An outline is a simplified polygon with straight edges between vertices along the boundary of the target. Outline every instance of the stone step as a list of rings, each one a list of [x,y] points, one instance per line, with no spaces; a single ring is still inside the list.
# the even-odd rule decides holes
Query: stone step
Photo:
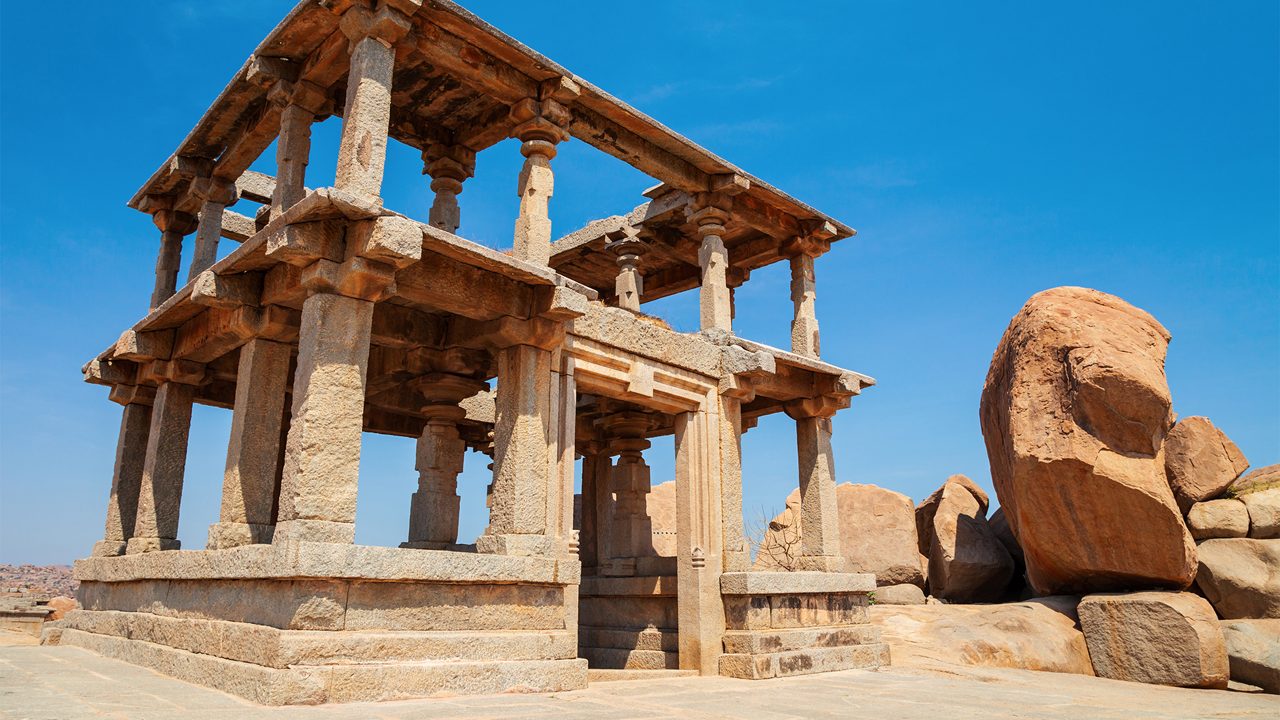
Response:
[[[629,670],[588,668],[588,683],[602,682],[660,680],[676,677],[686,677],[699,675],[697,670],[666,669],[662,670]]]
[[[678,631],[672,628],[641,628],[637,629],[602,627],[579,625],[579,645],[602,648],[614,648],[628,650],[658,650],[670,652],[678,651]]]
[[[802,628],[779,630],[727,631],[724,635],[725,652],[731,654],[756,654],[782,652],[812,648],[851,646],[877,643],[881,641],[879,627],[870,625],[817,628]]]
[[[572,634],[567,631],[325,631],[283,630],[249,623],[169,617],[139,612],[73,610],[64,621],[68,628],[99,634],[144,641],[211,656],[276,668],[370,662],[405,662],[439,660],[485,661],[490,660],[551,660],[572,658],[576,654]]]
[[[875,669],[889,664],[889,649],[887,644],[876,643],[862,645],[808,649],[758,654],[725,654],[720,657],[719,670],[721,675],[746,679],[762,679],[852,669]]]
[[[589,667],[603,669],[650,670],[675,669],[679,667],[678,652],[668,652],[656,650],[629,650],[613,648],[604,648],[581,646],[579,650],[579,656],[588,660]]]
[[[237,695],[264,705],[369,702],[435,696],[492,694],[519,692],[552,692],[580,689],[586,686],[587,663],[580,659],[476,662],[471,661],[395,662],[342,665],[304,666],[279,669],[204,655],[148,642],[64,628],[61,643],[91,650],[99,654],[153,669],[158,672]]]

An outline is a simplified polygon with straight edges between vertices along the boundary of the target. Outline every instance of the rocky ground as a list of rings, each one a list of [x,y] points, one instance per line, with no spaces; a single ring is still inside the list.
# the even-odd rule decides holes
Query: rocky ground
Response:
[[[0,564],[0,592],[18,592],[47,594],[53,596],[61,596],[74,597],[79,583],[72,576],[72,567],[63,565],[38,566],[26,564],[20,565]]]
[[[73,647],[0,647],[0,716],[30,719],[84,720],[125,717],[152,720],[240,720],[244,718],[338,720],[457,718],[542,718],[561,720],[596,718],[646,718],[786,720],[804,718],[894,718],[902,720],[995,720],[1006,718],[1049,720],[1139,720],[1162,718],[1275,718],[1280,711],[1280,699],[1273,696],[1140,685],[1090,677],[1018,670],[954,667],[947,669],[892,668],[877,672],[850,671],[758,681],[711,677],[678,677],[594,684],[586,690],[545,695],[513,695],[431,699],[381,703],[279,708],[262,707],[203,687],[191,685]]]

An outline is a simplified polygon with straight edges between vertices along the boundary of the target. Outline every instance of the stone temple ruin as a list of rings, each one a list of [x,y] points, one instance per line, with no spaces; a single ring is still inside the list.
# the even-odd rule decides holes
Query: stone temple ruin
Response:
[[[124,408],[104,537],[76,567],[83,609],[69,614],[56,639],[270,704],[358,701],[430,695],[580,689],[594,668],[668,669],[751,678],[883,665],[888,653],[865,617],[873,576],[841,572],[830,418],[873,380],[819,360],[814,260],[855,231],[732,166],[445,0],[303,0],[266,38],[174,153],[129,202],[153,218],[161,233],[150,312],[84,368]],[[740,448],[742,431],[772,412],[795,419],[803,531],[797,572],[753,572],[742,522]],[[647,202],[628,214],[600,220],[553,243],[548,213],[557,145],[572,137],[656,178]],[[417,438],[418,490],[407,500],[409,535],[398,549],[356,545],[354,526],[362,432]],[[204,550],[179,549],[177,530],[192,403],[233,410],[220,516]],[[523,144],[514,250],[505,254],[462,238],[459,197],[481,151],[513,136]],[[794,315],[791,350],[774,349],[733,335],[733,294],[755,268],[789,262]],[[419,149],[436,198],[425,223],[384,208],[380,193],[389,138]],[[674,435],[677,507],[675,556],[658,555],[645,509],[650,438]],[[468,448],[492,457],[488,527],[473,545],[459,545],[457,480]],[[312,124],[332,114],[343,118],[335,179],[306,177]],[[702,332],[679,333],[640,311],[647,301],[697,290]],[[275,178],[247,170],[275,141]],[[185,285],[178,284],[184,238],[195,234]],[[575,464],[581,458],[581,527],[574,523]],[[237,201],[261,204],[256,214],[231,211]],[[218,260],[222,238],[240,245]]]

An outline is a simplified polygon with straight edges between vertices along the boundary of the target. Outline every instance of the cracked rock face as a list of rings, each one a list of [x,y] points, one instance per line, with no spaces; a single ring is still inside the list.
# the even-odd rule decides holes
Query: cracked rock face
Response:
[[[1151,315],[1113,296],[1090,289],[1062,287],[1035,294],[1011,322],[995,352],[982,395],[980,415],[996,490],[1010,527],[1025,553],[1029,580],[1038,594],[1078,593],[1160,587],[1185,590],[1193,580],[1197,564],[1195,546],[1165,476],[1163,446],[1173,418],[1164,362],[1170,335]]]

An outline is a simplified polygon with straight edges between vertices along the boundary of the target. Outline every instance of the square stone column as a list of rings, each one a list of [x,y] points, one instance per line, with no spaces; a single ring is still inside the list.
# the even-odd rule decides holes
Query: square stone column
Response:
[[[724,606],[720,591],[720,576],[722,572],[721,471],[718,431],[718,409],[713,395],[704,410],[684,413],[677,416],[675,425],[677,502],[679,658],[680,669],[695,670],[704,675],[718,674],[718,658],[723,652],[722,642],[725,626]]]
[[[597,569],[609,556],[608,541],[612,494],[608,483],[612,465],[608,452],[597,443],[592,442],[590,451],[583,455],[582,465],[581,520],[580,528],[579,553],[584,572]]]
[[[801,253],[790,258],[791,279],[790,290],[794,308],[793,322],[791,328],[791,351],[801,355],[817,358],[820,354],[819,331],[816,313],[816,296],[815,257]]]
[[[197,178],[193,184],[193,193],[203,201],[199,216],[194,249],[187,277],[188,282],[214,265],[217,260],[218,245],[221,237],[223,217],[226,208],[238,201],[238,192],[234,183],[209,177]]]
[[[374,302],[327,292],[313,292],[303,304],[297,366],[293,387],[293,408],[280,493],[278,519],[273,539],[274,544],[294,540],[345,543],[353,543],[366,381]]]
[[[207,549],[220,549],[272,541],[275,520],[273,510],[278,491],[281,432],[284,420],[284,407],[291,355],[290,345],[256,337],[241,347],[230,438],[224,476],[220,521],[210,527]]]
[[[127,543],[133,534],[149,435],[154,389],[136,386],[117,386],[112,388],[112,399],[123,403],[123,409],[103,539],[94,545],[92,556],[116,556],[125,554]]]
[[[746,571],[750,569],[751,559],[744,529],[742,495],[743,490],[741,456],[742,417],[741,411],[742,399],[724,394],[720,394],[719,431],[721,510],[724,544],[724,571],[729,572]]]
[[[276,182],[272,197],[270,213],[271,218],[278,217],[304,197],[306,192],[305,181],[311,146],[311,128],[318,115],[331,113],[332,108],[324,89],[305,81],[293,82],[278,80],[272,86],[268,94],[268,99],[281,107],[280,133],[277,139],[276,156]]]
[[[701,240],[699,263],[701,268],[700,307],[701,329],[732,333],[733,310],[728,281],[729,257],[723,240],[731,199],[714,193],[702,193],[695,198],[690,218],[696,226]]]
[[[567,104],[580,94],[580,88],[566,77],[544,82],[539,98],[527,98],[512,105],[510,116],[515,126],[510,135],[522,141],[521,152],[525,159],[518,181],[519,212],[515,225],[513,254],[518,258],[535,264],[546,265],[550,260],[552,233],[548,204],[554,192],[554,176],[550,165],[557,152],[557,144],[570,138],[566,128],[571,120]]]
[[[127,543],[127,554],[180,549],[177,534],[193,399],[196,389],[194,385],[165,380],[157,388],[152,409],[149,435],[144,462],[133,534]]]
[[[161,242],[155,268],[155,284],[150,303],[150,309],[154,310],[175,294],[177,287],[177,278],[181,261],[183,238],[197,228],[197,219],[189,214],[166,209],[162,209],[153,214],[153,221],[161,231]]]
[[[339,26],[351,43],[350,65],[335,183],[337,188],[354,194],[372,198],[379,197],[384,172],[391,107],[391,97],[395,53],[392,45],[409,31],[410,21],[405,15],[383,3],[375,11],[363,6],[352,7],[343,14]]]
[[[559,520],[548,516],[548,492],[555,484],[552,429],[554,425],[551,403],[551,352],[527,345],[516,345],[501,350],[497,356],[498,372],[495,399],[497,417],[494,430],[494,476],[491,494],[490,521],[487,532],[477,540],[477,549],[482,552],[517,555],[550,555],[556,552],[554,539],[550,534]]]
[[[793,401],[786,406],[787,413],[796,421],[799,475],[801,540],[801,550],[796,569],[838,572],[843,571],[845,563],[841,554],[838,509],[833,455],[831,443],[831,418],[834,408],[813,409],[809,401]]]

